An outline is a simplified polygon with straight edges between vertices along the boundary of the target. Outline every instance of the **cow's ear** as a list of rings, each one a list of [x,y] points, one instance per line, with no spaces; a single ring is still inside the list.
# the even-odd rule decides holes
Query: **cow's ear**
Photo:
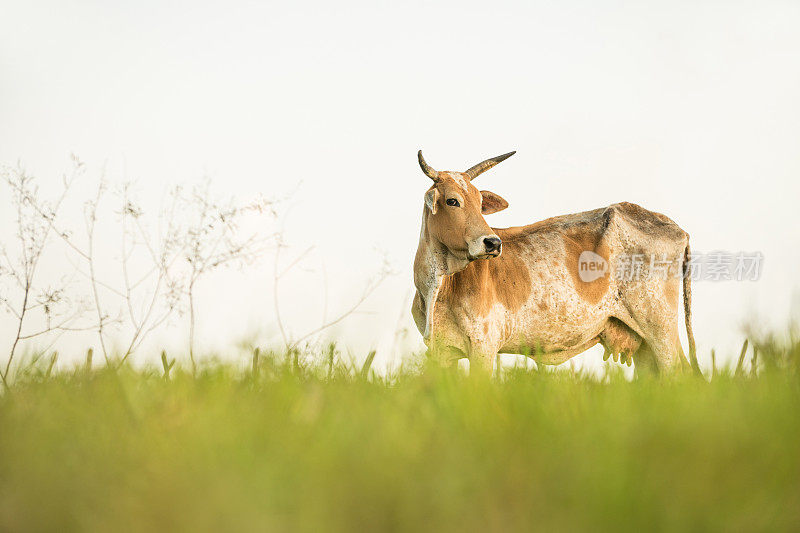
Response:
[[[489,191],[480,191],[482,198],[482,214],[486,215],[502,211],[508,207],[508,202],[498,195]]]
[[[425,195],[425,205],[431,210],[431,214],[435,214],[437,210],[437,205],[439,197],[439,191],[435,188],[431,188]]]

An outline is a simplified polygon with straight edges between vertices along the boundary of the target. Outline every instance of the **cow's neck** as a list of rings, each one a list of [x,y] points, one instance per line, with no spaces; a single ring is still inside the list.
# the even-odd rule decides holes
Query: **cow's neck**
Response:
[[[436,300],[444,277],[463,270],[470,262],[456,258],[448,252],[447,248],[430,234],[427,224],[427,219],[430,213],[426,205],[423,211],[422,224],[418,248],[415,259],[414,280],[416,288],[424,300],[425,305],[426,327],[423,336],[426,341],[430,339],[433,329],[433,319]]]

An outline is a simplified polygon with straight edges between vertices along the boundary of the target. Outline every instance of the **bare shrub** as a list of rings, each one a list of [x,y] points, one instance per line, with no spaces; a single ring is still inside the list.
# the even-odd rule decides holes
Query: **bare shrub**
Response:
[[[6,387],[14,360],[21,342],[48,335],[58,338],[63,332],[88,329],[76,323],[87,310],[83,302],[73,300],[69,294],[69,288],[74,278],[72,274],[65,274],[54,284],[41,283],[38,277],[42,257],[51,241],[61,208],[76,178],[84,172],[84,164],[73,155],[71,173],[62,177],[62,189],[53,201],[43,198],[34,178],[20,166],[2,168],[2,183],[9,190],[11,203],[14,209],[16,246],[12,249],[0,243],[0,281],[10,281],[1,284],[0,305],[13,316],[16,324],[16,332],[11,344],[5,366],[0,371],[0,377]],[[26,329],[31,322],[44,324],[33,330]]]
[[[275,241],[276,234],[265,234],[258,229],[244,236],[241,230],[241,222],[249,214],[276,216],[275,202],[261,198],[245,203],[239,203],[232,199],[220,202],[210,193],[210,181],[206,180],[185,193],[180,189],[177,196],[182,211],[188,214],[188,219],[176,236],[185,268],[182,278],[183,293],[188,301],[189,323],[188,347],[192,366],[196,371],[195,346],[195,331],[197,314],[196,303],[196,288],[199,281],[212,272],[224,266],[241,266],[251,264]]]
[[[13,249],[0,244],[0,306],[14,318],[15,330],[6,363],[0,370],[0,377],[5,384],[22,342],[50,335],[45,347],[32,357],[36,362],[66,332],[81,331],[95,334],[106,364],[118,367],[128,360],[151,334],[174,319],[188,315],[188,350],[193,372],[197,369],[196,328],[199,310],[197,287],[208,275],[224,267],[243,267],[252,264],[268,250],[274,248],[274,312],[285,349],[289,352],[355,313],[391,272],[387,261],[350,303],[330,318],[325,310],[319,325],[293,335],[281,319],[280,281],[303,262],[312,247],[283,264],[282,260],[288,249],[283,230],[273,231],[275,224],[264,224],[264,216],[276,221],[278,201],[261,198],[243,202],[233,198],[221,199],[212,192],[209,179],[191,187],[174,187],[166,193],[159,210],[146,209],[138,199],[133,182],[111,185],[103,172],[89,198],[81,203],[71,193],[76,180],[85,178],[86,166],[74,156],[71,172],[63,177],[62,189],[54,200],[43,199],[34,179],[19,166],[2,170],[2,182],[9,190],[16,217]],[[59,267],[58,281],[48,283],[39,279],[38,272],[44,251],[57,241],[69,260],[49,263],[48,268]],[[71,227],[61,212],[67,196],[81,212],[76,227]],[[122,344],[117,360],[111,352],[111,342]],[[58,357],[53,354],[51,368]]]

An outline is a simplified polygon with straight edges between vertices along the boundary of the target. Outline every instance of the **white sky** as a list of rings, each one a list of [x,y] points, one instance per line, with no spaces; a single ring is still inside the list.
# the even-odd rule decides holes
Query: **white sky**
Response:
[[[406,307],[426,179],[417,167],[415,150],[422,148],[434,168],[462,170],[487,157],[518,149],[518,154],[480,178],[480,187],[493,190],[511,202],[509,210],[488,218],[496,226],[516,225],[627,200],[669,215],[691,234],[693,250],[761,251],[766,257],[761,281],[694,284],[695,333],[703,359],[712,346],[731,351],[742,339],[738,328],[747,317],[759,316],[779,326],[788,320],[797,285],[800,236],[795,210],[800,191],[800,4],[793,2],[396,2],[40,2],[7,2],[0,17],[0,163],[21,161],[49,187],[55,187],[72,151],[88,162],[95,177],[105,162],[111,179],[135,178],[144,195],[159,196],[167,183],[188,182],[209,173],[219,189],[242,196],[286,194],[302,183],[290,202],[289,239],[299,251],[311,244],[318,245],[308,265],[326,265],[331,314],[347,305],[380,262],[374,247],[385,249],[398,272],[363,308],[370,312],[343,323],[335,333],[359,353],[371,346],[386,346],[399,322],[413,328]],[[269,258],[244,277],[234,272],[216,278],[205,290],[201,338],[207,346],[224,347],[259,327],[272,332],[271,263]],[[283,295],[291,327],[297,332],[317,326],[321,310],[321,271],[287,281]],[[412,345],[421,346],[416,329],[411,330]]]

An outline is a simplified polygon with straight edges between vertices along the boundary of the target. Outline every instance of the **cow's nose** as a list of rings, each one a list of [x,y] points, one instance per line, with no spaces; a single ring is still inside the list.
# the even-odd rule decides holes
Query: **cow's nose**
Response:
[[[501,248],[501,239],[495,236],[492,237],[484,238],[484,242],[485,248],[487,253],[499,252]]]

